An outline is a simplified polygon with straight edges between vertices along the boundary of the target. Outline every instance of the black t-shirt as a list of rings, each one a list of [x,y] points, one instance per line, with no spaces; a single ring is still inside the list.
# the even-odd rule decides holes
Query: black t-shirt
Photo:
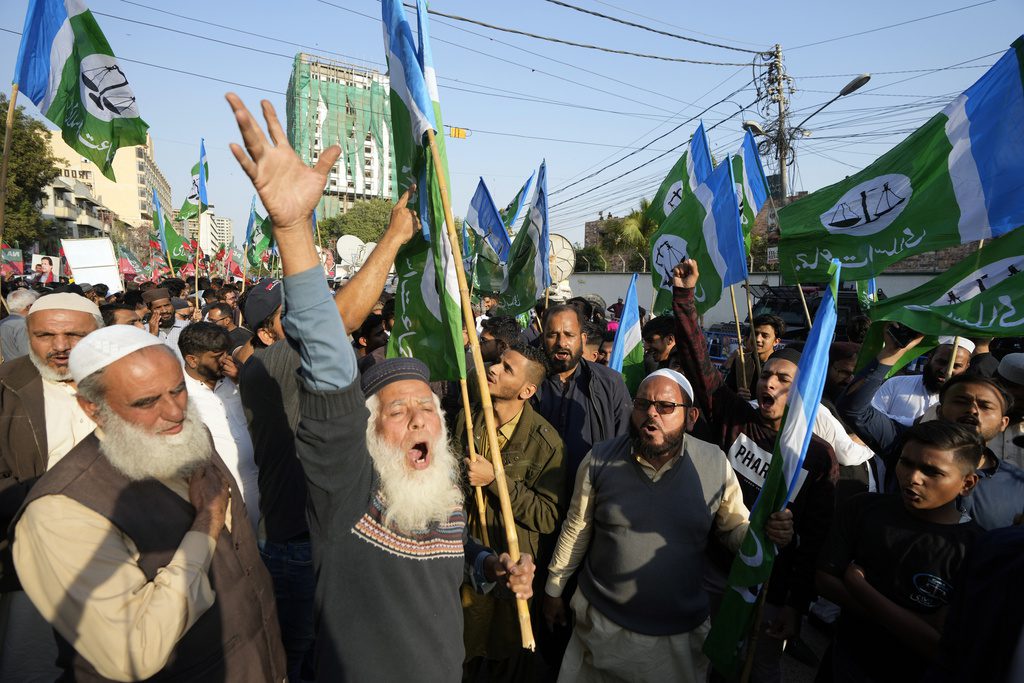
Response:
[[[948,606],[958,571],[969,546],[982,530],[972,521],[951,525],[932,523],[916,518],[909,513],[898,495],[866,493],[849,499],[838,510],[822,552],[819,569],[841,578],[851,562],[861,567],[869,584],[894,603],[926,618]],[[836,649],[845,653],[844,664],[859,663],[871,679],[911,681],[921,679],[928,664],[883,624],[868,621],[844,609],[837,628]]]

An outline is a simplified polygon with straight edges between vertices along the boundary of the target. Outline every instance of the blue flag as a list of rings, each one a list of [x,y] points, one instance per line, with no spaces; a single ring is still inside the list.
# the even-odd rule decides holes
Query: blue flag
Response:
[[[699,184],[707,181],[714,168],[711,156],[709,143],[702,120],[694,133],[689,146],[688,165],[689,176]]]
[[[515,225],[527,203],[527,199],[536,171],[534,171],[521,188],[510,203],[500,212],[507,231],[511,226]]]
[[[743,661],[741,646],[752,625],[758,593],[765,588],[771,575],[776,553],[775,546],[765,535],[765,524],[771,514],[784,508],[794,495],[801,481],[801,470],[811,438],[816,414],[819,408],[828,368],[828,358],[837,319],[836,300],[840,268],[839,261],[834,259],[830,272],[831,280],[818,309],[814,323],[799,361],[795,380],[790,390],[782,424],[762,488],[751,511],[748,531],[730,569],[728,584],[718,616],[704,644],[704,650],[716,669],[727,677],[734,677]]]
[[[715,168],[706,182],[697,188],[695,192],[696,196],[707,206],[706,197],[710,194],[710,209],[704,217],[703,236],[709,256],[720,278],[723,288],[744,280],[748,277],[748,273],[739,208],[732,171],[732,165],[728,157]]]
[[[255,224],[256,214],[256,195],[254,194],[251,201],[250,212],[247,223],[245,235],[245,244],[250,245],[251,236]]]
[[[767,200],[769,194],[767,181],[753,134],[748,130],[739,151],[732,159],[733,170],[736,187],[736,194],[740,201],[741,220],[746,250],[749,254],[750,246],[750,235],[756,217]]]
[[[482,177],[481,177],[469,207],[465,222],[476,234],[487,241],[493,251],[501,262],[505,262],[508,258],[511,242],[500,214]]]
[[[161,252],[165,255],[169,252],[163,225],[163,213],[161,203],[155,187],[152,190],[153,206],[154,204],[153,215],[153,219],[154,229],[156,230],[161,248]]]
[[[621,373],[632,396],[645,376],[644,365],[644,350],[642,341],[640,317],[636,289],[637,276],[635,272],[631,278],[624,302],[624,306],[619,325],[614,340],[611,354],[608,365],[612,369]]]

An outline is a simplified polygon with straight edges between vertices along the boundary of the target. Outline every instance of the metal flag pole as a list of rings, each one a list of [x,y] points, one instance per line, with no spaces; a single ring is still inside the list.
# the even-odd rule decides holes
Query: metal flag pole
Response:
[[[729,285],[729,289],[737,334],[737,340],[738,344],[737,351],[740,368],[738,388],[747,389],[747,381],[745,357],[743,347],[743,340],[740,321],[739,321],[737,304],[733,285]]]
[[[18,83],[13,83],[7,113],[2,156],[2,162],[0,162],[0,241],[2,241],[5,224],[5,213],[7,180],[9,161],[11,150],[14,119],[16,108],[16,102],[18,90]]]
[[[442,202],[448,236],[452,249],[463,313],[480,394],[489,451],[492,461],[509,554],[513,562],[518,562],[521,554],[510,501],[509,491],[497,438],[497,430],[481,352],[470,302],[467,281],[463,266],[461,250],[448,197],[447,181],[442,170],[444,166],[441,160],[433,129],[427,128],[427,134],[429,147],[437,173],[438,187]],[[516,598],[517,610],[523,647],[532,651],[536,648],[527,600]]]

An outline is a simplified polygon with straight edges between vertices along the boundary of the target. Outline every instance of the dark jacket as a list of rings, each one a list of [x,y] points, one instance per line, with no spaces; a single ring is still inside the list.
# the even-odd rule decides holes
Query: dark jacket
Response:
[[[552,426],[531,407],[527,401],[512,437],[502,449],[502,460],[508,484],[511,505],[521,552],[531,554],[539,565],[542,561],[538,554],[540,536],[556,532],[566,502],[561,494],[564,488],[565,471],[563,442]],[[508,550],[501,520],[496,514],[500,509],[496,481],[485,487],[486,523],[491,548],[500,553]],[[486,453],[483,411],[474,410],[474,440],[477,454]],[[467,438],[464,413],[459,413],[454,437],[468,458]],[[472,491],[467,482],[466,510],[472,522],[469,528],[476,529],[479,521]]]
[[[19,589],[8,544],[7,529],[37,479],[46,471],[48,448],[47,442],[42,378],[27,355],[0,365],[0,593]]]

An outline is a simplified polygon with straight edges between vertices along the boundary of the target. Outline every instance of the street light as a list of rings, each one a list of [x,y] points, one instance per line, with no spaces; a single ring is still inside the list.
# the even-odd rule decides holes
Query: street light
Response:
[[[802,121],[797,126],[786,128],[783,105],[780,99],[780,107],[779,128],[775,131],[779,165],[779,174],[781,202],[784,206],[788,192],[787,162],[790,143],[796,132],[801,131],[804,124],[813,117],[838,99],[853,93],[870,81],[872,75],[864,73],[855,78],[845,85],[836,96],[824,103]],[[744,121],[741,127],[756,136],[767,137],[767,132],[755,121]]]

